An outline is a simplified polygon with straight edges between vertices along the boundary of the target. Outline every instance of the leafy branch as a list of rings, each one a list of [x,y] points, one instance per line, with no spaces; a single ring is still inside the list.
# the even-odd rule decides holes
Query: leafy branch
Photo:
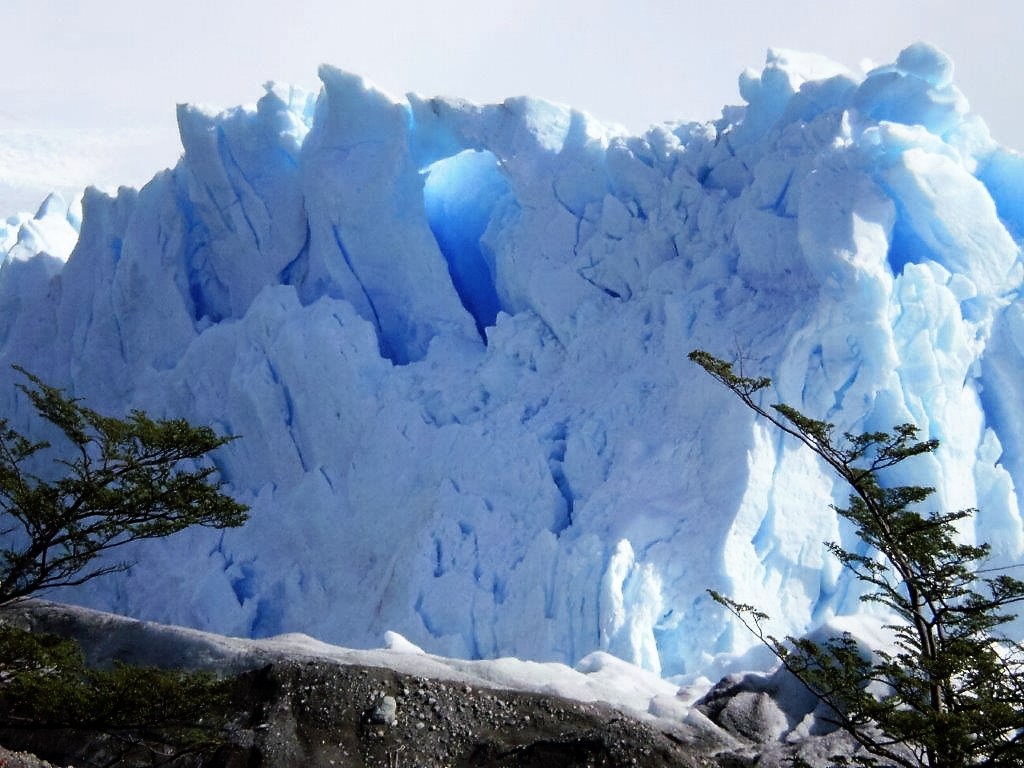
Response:
[[[247,507],[224,494],[214,466],[201,460],[234,438],[217,436],[209,427],[194,427],[182,419],[156,420],[137,410],[124,419],[103,416],[15,365],[27,382],[17,385],[43,419],[57,427],[67,441],[67,450],[58,453],[47,441],[33,441],[14,430],[5,419],[0,421],[0,590],[0,604],[53,587],[78,585],[102,575],[126,569],[129,564],[97,561],[102,554],[137,540],[165,537],[194,525],[219,528],[240,526],[247,518]],[[39,468],[44,452],[54,454],[51,461],[58,479],[46,479],[29,468]]]
[[[1024,600],[1024,583],[999,569],[983,568],[991,546],[962,544],[957,539],[956,523],[977,513],[973,508],[948,512],[918,511],[935,489],[918,486],[885,487],[879,473],[906,460],[937,450],[937,440],[919,440],[915,424],[898,424],[890,430],[837,435],[832,423],[812,419],[785,403],[762,407],[759,393],[771,386],[771,379],[736,375],[732,364],[697,349],[688,356],[755,413],[817,454],[851,489],[848,506],[832,508],[852,524],[868,553],[852,552],[833,542],[826,542],[827,549],[870,590],[860,599],[886,607],[899,621],[889,627],[895,647],[867,652],[848,634],[819,643],[806,638],[776,639],[764,630],[767,614],[712,591],[711,596],[739,619],[812,692],[832,710],[833,721],[876,758],[907,768],[947,768],[1024,766],[1024,648],[1001,629],[1015,618],[1011,608]]]

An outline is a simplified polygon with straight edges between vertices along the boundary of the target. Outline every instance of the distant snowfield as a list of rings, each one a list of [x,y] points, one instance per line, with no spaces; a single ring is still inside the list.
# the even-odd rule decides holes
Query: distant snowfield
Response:
[[[141,187],[158,171],[175,163],[178,155],[168,153],[167,126],[123,128],[112,133],[53,126],[25,128],[21,121],[0,112],[0,220],[17,213],[34,212],[49,193],[58,192],[68,201],[81,194],[86,187],[91,186],[113,194],[119,186]]]

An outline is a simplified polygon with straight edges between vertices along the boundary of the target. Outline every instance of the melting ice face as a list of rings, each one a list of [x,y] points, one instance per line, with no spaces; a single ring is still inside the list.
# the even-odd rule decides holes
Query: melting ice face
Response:
[[[1020,305],[1024,159],[995,145],[952,81],[950,60],[931,47],[916,44],[890,65],[859,78],[822,59],[778,50],[740,81],[746,103],[716,123],[658,126],[641,136],[622,136],[578,112],[524,98],[484,107],[444,99],[394,101],[352,76],[324,67],[319,97],[272,88],[254,111],[178,112],[185,157],[138,192],[86,193],[79,241],[67,262],[32,252],[66,251],[49,233],[78,222],[59,207],[9,222],[2,234],[10,254],[0,274],[0,353],[106,411],[140,407],[159,415],[180,415],[242,437],[217,455],[222,474],[254,512],[247,527],[225,532],[198,531],[137,547],[131,572],[60,596],[131,614],[246,636],[301,631],[333,642],[371,647],[390,629],[429,650],[459,656],[574,661],[600,649],[664,674],[712,674],[751,646],[704,593],[710,586],[772,613],[782,635],[860,610],[856,592],[821,543],[852,538],[828,506],[847,495],[809,456],[756,422],[685,360],[693,347],[740,357],[756,374],[773,376],[776,398],[854,432],[912,420],[944,446],[893,480],[937,486],[937,504],[981,509],[969,536],[993,542],[996,564],[1019,560],[1024,547],[1017,485],[1024,482],[1024,315]],[[29,417],[5,385],[4,410],[18,424]]]

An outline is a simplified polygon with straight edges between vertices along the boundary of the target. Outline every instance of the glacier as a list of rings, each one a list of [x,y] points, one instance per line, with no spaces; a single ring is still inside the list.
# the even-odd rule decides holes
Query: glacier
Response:
[[[772,397],[853,432],[911,421],[942,443],[938,452],[901,467],[894,481],[933,485],[943,507],[980,509],[962,536],[992,542],[994,566],[1020,563],[1024,549],[1024,307],[1020,300],[1024,227],[1024,156],[995,143],[954,82],[952,61],[934,47],[918,42],[885,66],[857,74],[820,56],[771,49],[763,69],[740,75],[743,103],[712,122],[658,125],[636,136],[565,107],[523,97],[483,106],[451,98],[390,97],[356,76],[324,66],[318,95],[270,83],[256,106],[215,114],[179,106],[182,158],[139,190],[121,188],[114,197],[87,189],[79,207],[50,197],[35,216],[13,216],[0,226],[0,408],[16,426],[38,427],[11,385],[16,362],[101,410],[183,417],[239,437],[214,458],[232,493],[252,507],[251,521],[241,529],[194,531],[132,547],[130,571],[55,595],[84,605],[249,638],[296,631],[352,647],[375,647],[390,630],[431,652],[472,659],[505,657],[573,663],[599,650],[666,676],[710,676],[757,659],[753,641],[704,592],[709,586],[772,614],[776,634],[800,633],[862,610],[857,589],[822,543],[855,540],[830,507],[848,494],[813,458],[760,423],[685,358],[694,347],[736,359],[746,373],[773,377]]]

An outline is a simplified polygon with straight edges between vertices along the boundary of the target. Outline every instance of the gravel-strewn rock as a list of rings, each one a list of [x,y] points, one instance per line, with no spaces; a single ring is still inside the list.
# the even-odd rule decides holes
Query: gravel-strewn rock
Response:
[[[225,745],[206,756],[185,755],[175,759],[128,750],[123,732],[116,738],[86,730],[36,731],[30,728],[0,727],[0,742],[33,752],[52,761],[84,767],[104,764],[194,766],[241,768],[252,766],[415,766],[419,768],[545,766],[550,768],[584,766],[675,766],[688,767],[720,765],[694,743],[688,743],[683,728],[677,733],[665,732],[601,704],[576,702],[532,693],[476,688],[459,683],[400,674],[390,670],[306,661],[281,661],[239,675],[235,681]]]
[[[23,752],[13,752],[0,746],[0,768],[57,768],[51,763],[41,759],[31,753]]]
[[[107,733],[84,729],[44,729],[27,722],[0,722],[0,745],[34,754],[56,764],[88,768],[101,765],[206,768],[346,767],[361,768],[516,768],[651,767],[784,766],[795,753],[813,765],[828,765],[828,755],[847,750],[840,737],[816,731],[813,698],[780,676],[747,675],[724,679],[694,708],[661,706],[667,716],[638,719],[608,705],[482,685],[464,678],[441,677],[408,669],[439,669],[419,662],[404,669],[323,656],[181,630],[30,600],[3,618],[33,631],[46,631],[78,640],[91,664],[105,665],[114,660],[216,671],[230,680],[231,693],[223,741],[217,748],[175,756],[157,750],[130,731]],[[29,758],[0,753],[0,768],[47,765]]]

